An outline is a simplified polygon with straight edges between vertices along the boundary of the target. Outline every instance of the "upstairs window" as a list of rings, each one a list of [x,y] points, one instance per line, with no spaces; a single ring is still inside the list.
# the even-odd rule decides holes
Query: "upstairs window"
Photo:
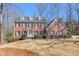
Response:
[[[15,27],[20,27],[20,23],[15,23]]]
[[[24,26],[22,27],[26,27],[26,24],[25,23],[21,24]]]
[[[31,28],[32,27],[32,23],[28,23],[28,27]]]

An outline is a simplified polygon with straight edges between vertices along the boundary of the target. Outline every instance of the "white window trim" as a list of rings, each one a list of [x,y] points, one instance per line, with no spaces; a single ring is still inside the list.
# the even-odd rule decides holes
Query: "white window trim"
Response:
[[[33,35],[33,31],[31,30],[29,30],[29,35]]]
[[[19,27],[19,25],[20,24],[16,23],[16,27]]]
[[[20,36],[19,33],[19,31],[16,31],[16,36]]]
[[[16,23],[16,27],[19,27],[19,24],[21,23]]]
[[[28,23],[28,27],[31,28],[32,27],[32,23]]]
[[[23,27],[26,27],[26,25],[27,24],[23,23]]]

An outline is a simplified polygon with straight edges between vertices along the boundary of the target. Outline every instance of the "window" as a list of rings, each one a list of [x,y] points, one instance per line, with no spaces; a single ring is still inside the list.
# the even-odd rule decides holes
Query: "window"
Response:
[[[32,30],[29,30],[29,35],[31,35],[33,33]]]
[[[63,35],[63,31],[61,31],[56,34],[58,35]]]
[[[20,27],[20,23],[15,23],[15,27]]]
[[[53,31],[50,32],[52,36],[54,33],[54,31]]]
[[[22,27],[26,27],[26,24],[25,23],[21,24],[24,26]]]
[[[23,31],[22,34],[22,35],[26,35],[27,37],[27,31]]]
[[[39,32],[37,31],[36,30],[35,35],[39,35]]]
[[[31,28],[32,27],[32,23],[28,23],[28,27]]]
[[[20,31],[16,31],[16,36],[20,36]]]

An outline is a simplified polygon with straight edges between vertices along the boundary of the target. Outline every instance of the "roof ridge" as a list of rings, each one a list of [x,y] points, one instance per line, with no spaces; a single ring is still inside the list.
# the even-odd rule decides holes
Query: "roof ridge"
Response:
[[[61,19],[63,18],[58,17],[56,18],[54,18],[50,23],[50,25],[49,23],[47,27],[51,25],[54,21],[55,19],[59,21],[60,21],[61,24],[66,28],[66,27],[63,20]]]

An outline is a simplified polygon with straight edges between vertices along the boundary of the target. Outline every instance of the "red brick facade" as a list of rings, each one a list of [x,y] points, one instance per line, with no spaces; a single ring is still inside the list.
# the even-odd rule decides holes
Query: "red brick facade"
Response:
[[[63,22],[60,18],[55,18],[47,28],[48,36],[49,37],[52,35],[58,36],[57,35],[63,36],[67,35],[68,32],[66,27],[65,26]]]
[[[14,38],[19,37],[20,37],[24,34],[28,37],[34,37],[36,35],[40,34],[40,33],[45,31],[43,30],[46,30],[47,36],[50,37],[52,35],[59,35],[64,36],[62,35],[67,35],[68,32],[66,27],[62,20],[60,19],[62,18],[56,18],[52,21],[51,22],[46,29],[46,22],[37,20],[35,21],[31,20],[33,21],[15,21],[14,24]]]
[[[31,33],[34,38],[34,34],[35,36],[37,32],[39,33],[44,31],[45,27],[45,23],[47,22],[44,22],[40,21],[42,22],[38,21],[24,21],[26,22],[19,21],[21,22],[16,21],[15,23],[14,21],[14,38],[19,37],[21,37],[22,36],[24,31],[28,33],[26,33],[27,35],[26,36],[30,35],[28,34]],[[30,32],[29,33],[29,31],[30,31]],[[18,33],[17,34],[17,32],[18,32]]]

